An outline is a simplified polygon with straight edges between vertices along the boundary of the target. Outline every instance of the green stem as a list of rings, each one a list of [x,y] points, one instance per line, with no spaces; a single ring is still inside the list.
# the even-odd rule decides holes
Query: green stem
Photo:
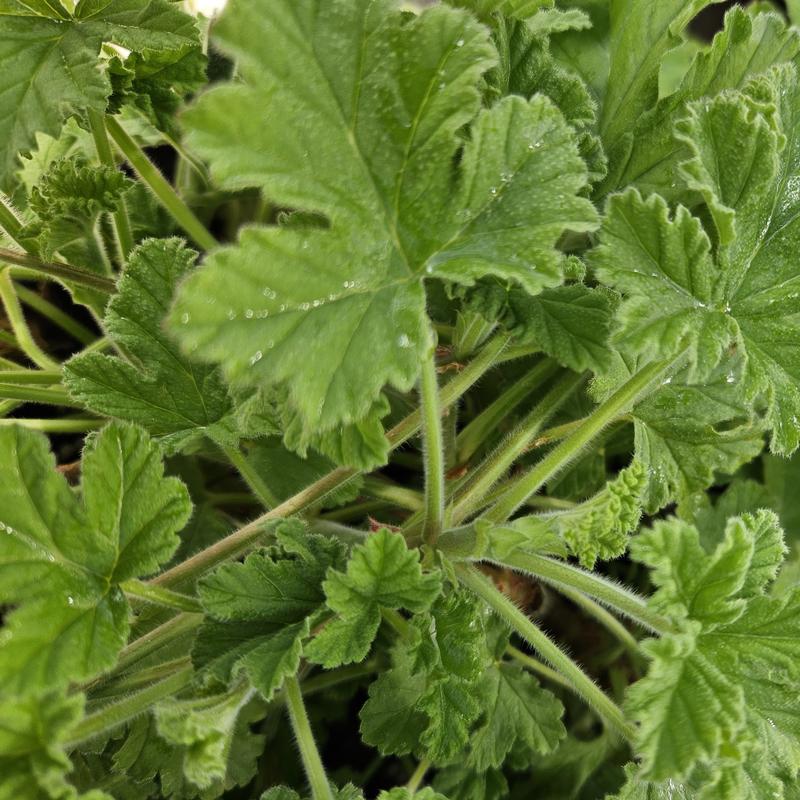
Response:
[[[14,283],[14,289],[20,301],[51,321],[83,345],[89,345],[97,339],[97,335],[81,324],[37,293],[30,290],[20,284]]]
[[[39,367],[46,370],[60,370],[60,365],[41,350],[32,335],[26,321],[10,278],[8,269],[0,269],[0,299],[5,309],[7,317],[19,347],[30,360]],[[0,248],[0,260],[2,260],[2,252]]]
[[[422,759],[418,764],[415,770],[409,779],[406,785],[408,792],[412,795],[417,791],[431,765],[427,759]]]
[[[119,674],[138,661],[155,652],[165,645],[193,631],[201,625],[204,619],[204,615],[184,612],[179,614],[128,645],[122,651],[112,674]]]
[[[624,625],[605,608],[597,602],[579,591],[563,585],[556,586],[559,593],[566,597],[574,603],[588,615],[593,618],[621,643],[633,658],[638,661],[643,658],[643,654],[636,639]]]
[[[109,167],[116,169],[116,163],[108,137],[103,114],[93,109],[89,109],[89,121],[97,152],[100,162]],[[134,240],[126,205],[124,199],[120,197],[118,209],[113,215],[116,235],[122,263],[126,262],[130,253],[134,246]]]
[[[119,678],[103,685],[99,691],[92,693],[91,700],[109,699],[128,694],[132,691],[138,690],[155,682],[169,677],[191,665],[191,656],[185,656],[177,659],[170,660]]]
[[[9,204],[5,196],[0,193],[0,225],[8,235],[18,246],[23,247],[20,241],[20,233],[22,228],[22,224],[19,220]]]
[[[135,578],[124,582],[120,586],[126,595],[144,601],[180,611],[202,613],[203,609],[200,603],[196,598],[181,594],[165,588],[146,583]]]
[[[0,382],[24,385],[35,384],[43,384],[50,385],[60,383],[62,375],[60,370],[43,370],[21,369],[6,369],[0,371]]]
[[[465,393],[484,375],[495,365],[498,358],[506,347],[509,340],[506,335],[498,335],[488,342],[478,355],[462,370],[441,387],[439,397],[442,409],[449,407]],[[387,437],[394,449],[412,437],[420,430],[422,423],[422,415],[420,410],[416,410],[409,415],[388,432]]]
[[[75,407],[80,408],[80,404],[70,398],[69,394],[64,389],[55,387],[44,387],[32,385],[21,385],[14,383],[0,383],[0,398],[26,402],[47,404],[57,406]],[[0,381],[4,375],[0,371]]]
[[[583,698],[611,728],[630,741],[634,738],[635,731],[632,725],[626,720],[622,711],[583,671],[579,666],[542,631],[507,597],[496,588],[489,580],[473,567],[456,564],[455,568],[459,578],[472,592],[485,601],[496,614],[508,624],[550,664],[566,678],[572,690]]]
[[[134,170],[153,193],[157,199],[183,230],[204,250],[215,249],[218,245],[216,240],[179,196],[172,187],[114,116],[106,116],[106,125],[108,133]]]
[[[86,717],[73,728],[64,749],[68,751],[103,734],[107,733],[143,713],[158,701],[171,696],[190,683],[193,672],[192,667],[188,666],[171,676],[117,702],[113,703]]]
[[[576,458],[586,446],[602,433],[605,428],[619,416],[629,410],[648,389],[676,364],[677,358],[649,364],[633,376],[608,399],[603,403],[577,428],[511,487],[485,515],[486,519],[493,522],[505,521],[532,495]]]
[[[533,439],[545,424],[584,381],[585,377],[569,372],[560,378],[517,428],[496,449],[480,467],[459,499],[451,515],[451,523],[457,525],[477,510],[483,499],[506,473],[511,466],[527,449]]]
[[[378,670],[378,663],[373,660],[351,665],[332,670],[323,672],[303,681],[301,685],[303,696],[307,697],[326,690],[338,685],[372,675]]]
[[[15,336],[8,332],[0,329],[0,343],[17,350],[21,350],[18,342]]]
[[[0,419],[0,426],[7,425],[18,425],[32,430],[36,430],[46,433],[84,433],[98,429],[104,426],[107,420],[88,418],[44,419],[22,418],[14,418],[12,419]]]
[[[427,357],[423,358],[420,382],[420,396],[423,424],[425,479],[425,508],[424,539],[429,546],[433,547],[444,526],[445,492],[445,482],[444,445],[441,420],[442,408],[439,397],[438,375],[436,371],[434,347]]]
[[[462,464],[466,463],[484,443],[487,437],[525,399],[559,371],[559,366],[547,358],[535,366],[479,414],[459,433],[456,441],[457,455],[457,463]]]
[[[305,489],[226,537],[150,581],[160,585],[176,585],[193,578],[222,562],[240,555],[250,548],[263,534],[267,523],[274,519],[292,516],[305,511],[330,493],[352,480],[359,474],[355,469],[339,468],[324,476]],[[490,341],[477,357],[460,373],[442,388],[440,399],[442,407],[446,408],[472,387],[494,364],[496,357],[504,348],[508,340],[504,335]],[[413,436],[421,427],[421,416],[419,411],[415,411],[386,433],[392,449],[396,448]]]
[[[505,652],[526,668],[540,676],[569,690],[572,689],[571,684],[559,673],[538,660],[509,644]]]
[[[228,459],[265,509],[272,509],[279,505],[279,501],[256,470],[237,446],[220,446]]]
[[[573,590],[588,596],[628,617],[643,627],[661,635],[674,632],[674,627],[669,620],[653,610],[648,604],[646,599],[623,586],[598,574],[550,557],[515,550],[500,561],[489,558],[492,562],[529,574],[559,590]]]
[[[424,500],[420,492],[401,486],[380,478],[368,476],[364,478],[363,491],[365,495],[381,499],[400,508],[415,511],[422,509],[424,505]]]
[[[303,701],[300,686],[295,675],[285,680],[285,693],[290,719],[306,774],[311,788],[312,800],[334,800],[333,794],[322,763],[314,738]]]
[[[355,469],[339,468],[324,476],[296,495],[275,507],[221,540],[153,579],[150,583],[167,586],[181,584],[205,572],[221,562],[240,556],[264,535],[268,521],[293,516],[309,508],[330,493],[354,478],[358,473]]]
[[[28,278],[26,270],[30,270],[41,275],[62,281],[66,281],[108,294],[113,294],[115,290],[115,282],[111,279],[69,264],[58,262],[45,262],[34,256],[0,247],[0,261],[26,268],[19,272]]]

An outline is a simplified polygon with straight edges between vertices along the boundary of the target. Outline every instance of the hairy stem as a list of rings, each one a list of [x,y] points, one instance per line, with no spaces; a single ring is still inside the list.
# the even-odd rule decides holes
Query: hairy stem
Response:
[[[503,476],[517,459],[523,454],[542,427],[584,381],[584,377],[568,373],[553,385],[551,389],[507,439],[503,441],[478,469],[474,477],[460,497],[452,513],[451,524],[458,524],[477,510],[480,502]]]
[[[48,419],[20,418],[5,420],[0,419],[0,425],[9,424],[18,425],[32,430],[36,430],[46,433],[84,433],[102,428],[106,421],[101,419],[75,417],[77,418]]]
[[[445,489],[444,478],[445,469],[444,458],[444,446],[441,415],[442,409],[439,397],[438,377],[436,371],[434,350],[431,346],[431,351],[427,357],[423,359],[420,382],[420,395],[423,423],[423,445],[425,472],[425,508],[424,539],[429,546],[434,546],[438,537],[444,526]]]
[[[204,618],[202,614],[183,612],[174,617],[128,645],[122,651],[112,674],[117,674],[124,671],[133,664],[156,651],[165,645],[197,629],[202,623]]]
[[[327,778],[314,738],[303,701],[299,683],[295,675],[286,679],[284,690],[290,719],[306,774],[311,788],[312,800],[334,800],[330,784]]]
[[[406,788],[412,796],[418,789],[431,765],[427,759],[422,759],[418,764],[416,768],[410,777],[406,785]]]
[[[638,642],[623,624],[604,607],[596,601],[577,590],[560,584],[556,590],[569,599],[606,629],[609,633],[617,639],[634,659],[638,661],[644,657]]]
[[[465,586],[482,599],[553,667],[565,677],[572,689],[586,701],[611,728],[630,741],[634,736],[634,728],[626,719],[621,709],[584,673],[582,669],[541,630],[507,597],[496,588],[489,580],[473,567],[457,564],[456,569],[459,578]]]
[[[217,241],[178,195],[173,188],[115,117],[106,116],[106,125],[108,133],[134,170],[180,227],[204,250],[211,250],[218,246]]]
[[[16,383],[0,383],[0,398],[26,402],[47,404],[57,406],[68,406],[80,408],[80,404],[70,398],[67,392],[62,388],[54,386],[45,387],[34,385],[22,385]],[[3,373],[0,371],[0,382],[3,378]]]
[[[127,596],[180,611],[202,613],[203,609],[199,601],[193,597],[135,579],[122,582],[121,587]]]
[[[669,620],[650,608],[645,598],[618,584],[598,574],[549,557],[517,550],[500,560],[488,559],[494,563],[527,573],[567,594],[572,590],[588,596],[631,619],[641,626],[660,635],[674,632],[674,627]]]
[[[520,479],[513,484],[509,489],[485,515],[486,520],[500,522],[507,519],[533,494],[574,460],[586,446],[599,436],[607,426],[629,410],[667,371],[674,367],[676,359],[652,362],[633,376],[608,399],[603,403],[577,428]]]
[[[175,585],[192,579],[225,560],[239,556],[252,546],[264,533],[266,524],[272,520],[299,514],[318,502],[331,492],[344,485],[359,474],[355,469],[338,468],[319,479],[305,489],[221,540],[153,579],[152,583],[163,585]],[[488,343],[484,349],[463,371],[442,387],[440,394],[440,401],[442,408],[448,407],[475,384],[494,364],[495,359],[507,344],[507,337],[500,336]],[[421,415],[418,409],[386,433],[392,449],[398,447],[418,432],[421,426]]]
[[[495,430],[499,423],[508,417],[521,402],[558,372],[559,366],[551,360],[545,359],[528,371],[515,383],[479,414],[458,434],[456,442],[458,464],[466,463],[482,445],[490,433]]]
[[[30,290],[18,283],[13,283],[14,289],[20,301],[48,319],[83,345],[89,345],[97,339],[97,335],[53,304],[46,300],[39,294]]]
[[[7,318],[20,349],[37,366],[45,370],[59,370],[61,365],[44,353],[35,341],[27,324],[11,280],[8,269],[0,269],[0,299],[5,309]],[[0,249],[0,260],[3,260],[2,249]]]
[[[261,477],[238,447],[230,446],[222,446],[223,452],[265,509],[272,509],[279,505],[279,501]]]
[[[171,696],[190,683],[193,673],[192,666],[187,666],[166,679],[113,703],[86,717],[73,728],[68,741],[63,747],[68,751],[100,735],[111,731],[143,713],[157,702]]]
[[[66,263],[58,262],[45,262],[34,256],[4,248],[0,248],[0,261],[26,269],[18,271],[31,278],[31,273],[24,272],[29,270],[42,276],[72,283],[107,294],[112,294],[115,290],[115,283],[112,279]]]
[[[99,159],[102,164],[116,169],[116,164],[106,129],[104,115],[91,107],[88,112],[90,127]],[[115,230],[122,264],[126,262],[134,244],[134,240],[126,205],[124,199],[120,198],[118,209],[113,215]]]
[[[571,684],[559,673],[538,660],[511,645],[506,648],[506,653],[527,669],[544,678],[569,690],[572,689]]]
[[[60,383],[61,379],[61,370],[11,369],[0,370],[0,382],[24,385],[37,384],[51,385]]]

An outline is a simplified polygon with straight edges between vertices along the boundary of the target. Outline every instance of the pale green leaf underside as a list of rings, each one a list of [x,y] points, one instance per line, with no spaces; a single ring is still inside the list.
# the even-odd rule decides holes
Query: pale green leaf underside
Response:
[[[465,13],[439,6],[409,20],[399,17],[391,2],[245,1],[232,8],[217,30],[222,46],[238,59],[244,84],[211,90],[186,116],[190,144],[211,162],[213,175],[224,188],[259,187],[274,203],[323,213],[330,227],[245,229],[238,245],[216,252],[180,292],[173,317],[178,337],[200,357],[222,363],[229,377],[244,383],[285,383],[293,407],[308,428],[322,432],[365,417],[386,383],[407,390],[416,378],[420,359],[429,346],[422,278],[439,276],[468,283],[487,273],[516,280],[531,292],[560,281],[559,256],[554,246],[564,229],[587,230],[596,225],[592,205],[575,195],[586,183],[586,168],[578,156],[573,134],[555,107],[544,98],[510,98],[479,114],[478,79],[496,60],[485,30]],[[457,131],[474,120],[457,171],[452,159],[462,144]]]

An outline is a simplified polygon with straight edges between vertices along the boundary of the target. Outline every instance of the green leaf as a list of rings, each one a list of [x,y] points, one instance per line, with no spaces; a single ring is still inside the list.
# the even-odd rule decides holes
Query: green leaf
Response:
[[[353,550],[345,572],[331,570],[324,584],[327,605],[338,616],[319,633],[305,649],[308,659],[328,668],[364,659],[380,624],[380,608],[395,609],[404,608],[415,613],[423,612],[429,607],[441,590],[441,577],[439,572],[422,573],[417,550],[408,550],[403,535],[382,528]]]
[[[183,748],[183,772],[187,779],[200,789],[206,789],[226,778],[228,760],[240,712],[250,697],[250,692],[238,688],[226,694],[180,700],[172,699],[159,704],[154,710],[157,733],[169,744]]]
[[[202,603],[211,620],[201,628],[193,652],[193,662],[205,677],[223,685],[243,673],[267,701],[282,687],[284,678],[297,672],[305,641],[310,633],[310,621],[324,606],[323,578],[329,568],[343,563],[343,548],[337,541],[307,534],[301,525],[287,522],[279,525],[277,537],[282,549],[251,554],[243,563],[224,565],[198,583]]]
[[[564,710],[560,701],[548,691],[541,688],[537,680],[514,665],[502,664],[496,668],[488,671],[482,688],[485,718],[472,737],[468,764],[483,773],[491,768],[501,768],[512,749],[524,752],[526,758],[532,761],[538,755],[545,755],[553,751],[566,734],[566,730],[561,720]]]
[[[647,468],[648,483],[643,499],[645,512],[653,513],[675,499],[681,500],[712,485],[718,473],[733,474],[738,468],[758,455],[763,448],[763,426],[752,419],[752,410],[737,395],[735,372],[723,364],[714,376],[701,385],[689,386],[677,377],[639,404],[634,411],[635,442],[636,456]]]
[[[722,278],[712,256],[710,241],[698,219],[680,205],[672,218],[666,202],[656,194],[644,200],[634,188],[621,195],[615,195],[609,201],[598,248],[592,254],[592,263],[600,278],[622,292],[625,299],[617,311],[618,327],[614,339],[627,350],[649,361],[676,352],[688,342],[691,368],[688,381],[706,378],[722,358],[728,346],[737,339],[737,324],[717,298]]]
[[[634,124],[630,154],[620,169],[603,188],[609,190],[618,186],[636,185],[645,195],[656,191],[672,201],[684,192],[684,187],[675,181],[675,174],[680,162],[686,158],[685,146],[673,134],[675,123],[685,115],[688,102],[712,97],[723,90],[739,88],[750,77],[764,72],[774,64],[792,61],[800,50],[800,37],[776,14],[752,15],[736,5],[725,16],[724,30],[718,33],[711,44],[698,52],[676,90],[658,101],[657,105]]]
[[[95,224],[102,213],[116,211],[132,182],[114,167],[103,165],[89,165],[81,155],[55,160],[31,190],[28,200],[29,209],[37,215],[37,221],[26,226],[21,235],[33,240],[35,246],[45,259],[52,259],[57,250],[72,263],[96,269],[98,265],[88,263],[87,246],[83,241],[94,235]]]
[[[142,53],[165,52],[182,55],[192,49],[199,49],[199,33],[194,20],[166,0],[81,0],[71,15],[59,4],[36,2],[33,14],[29,5],[15,2],[7,3],[0,11],[4,25],[0,37],[0,88],[7,111],[0,123],[0,188],[10,189],[19,153],[27,153],[34,145],[37,132],[57,137],[66,119],[89,109],[104,112],[111,85],[99,57],[102,42],[111,42]]]
[[[778,748],[788,751],[800,748],[800,727],[787,720],[797,696],[800,617],[800,595],[796,592],[777,599],[764,594],[779,568],[784,550],[775,514],[765,511],[729,520],[724,539],[710,555],[700,547],[698,529],[677,521],[661,522],[632,543],[633,557],[651,566],[658,590],[652,599],[655,607],[683,619],[683,631],[643,645],[653,662],[646,678],[630,687],[627,707],[640,725],[636,747],[642,757],[641,777],[647,780],[687,779],[695,767],[716,766],[722,758],[733,766],[744,764],[749,751],[765,754]]]
[[[467,746],[470,730],[482,710],[481,686],[490,667],[490,656],[482,611],[473,598],[454,590],[436,600],[430,612],[413,617],[412,624],[416,641],[395,654],[395,666],[381,675],[369,689],[369,699],[361,711],[361,732],[365,741],[379,748],[381,752],[401,754],[412,751],[436,764],[447,763]]]
[[[381,753],[401,755],[417,751],[421,736],[428,724],[427,718],[419,703],[426,690],[426,676],[423,672],[413,673],[407,659],[403,659],[399,664],[383,673],[371,684],[368,691],[369,697],[359,713],[361,738],[364,742],[377,748]]]
[[[585,28],[591,24],[587,14],[577,9],[562,10],[552,10],[537,14],[535,18],[524,23],[508,18],[494,18],[494,38],[500,60],[500,64],[487,75],[491,93],[501,96],[517,94],[527,98],[539,93],[549,97],[559,109],[578,135],[579,152],[589,167],[590,183],[604,177],[606,170],[606,160],[596,133],[596,118],[597,104],[585,82],[580,76],[560,65],[552,54],[548,35],[564,30]]]
[[[72,767],[62,745],[68,737],[70,730],[83,716],[84,699],[82,695],[67,696],[55,694],[47,694],[42,696],[13,702],[3,702],[0,707],[0,800],[7,800],[47,800],[53,796],[73,800],[78,797],[77,791],[67,783],[66,776]]]
[[[216,369],[190,362],[164,332],[162,325],[177,284],[193,266],[196,256],[180,239],[150,239],[134,250],[119,283],[118,293],[111,299],[106,312],[105,327],[111,337],[129,357],[125,358],[97,353],[82,354],[70,360],[64,367],[64,379],[72,396],[95,412],[145,425],[152,434],[165,437],[165,445],[175,450],[203,433],[218,440],[227,440],[236,435],[231,416],[232,403]]]
[[[304,427],[319,434],[365,418],[386,384],[407,391],[416,380],[421,356],[429,349],[422,280],[433,276],[467,284],[488,273],[515,280],[532,293],[560,281],[560,256],[554,245],[565,229],[584,231],[595,227],[595,211],[578,193],[586,185],[586,171],[568,124],[546,98],[509,98],[481,112],[478,79],[496,60],[485,30],[466,14],[439,5],[407,20],[389,2],[361,0],[335,9],[320,0],[261,2],[248,0],[231,7],[215,31],[224,50],[238,59],[241,84],[213,89],[185,117],[191,145],[212,163],[212,175],[223,188],[259,187],[274,204],[312,210],[326,216],[328,227],[251,228],[242,232],[238,245],[217,251],[180,290],[173,316],[177,336],[201,358],[223,363],[228,378],[249,384],[282,383]],[[348,68],[320,54],[347,53]],[[466,144],[456,133],[472,122]],[[346,185],[349,201],[343,204],[339,187]],[[210,309],[204,299],[210,295],[218,299]]]
[[[612,292],[602,288],[591,288],[578,283],[547,289],[533,297],[514,285],[504,285],[495,281],[483,281],[467,293],[467,302],[469,307],[499,321],[519,342],[536,346],[565,366],[577,372],[588,370],[603,372],[611,367],[613,355],[609,342],[616,298]]]
[[[160,451],[141,429],[114,422],[88,441],[82,463],[82,500],[78,499],[57,471],[45,437],[18,427],[0,428],[0,461],[8,466],[0,491],[0,515],[5,534],[0,539],[0,592],[4,601],[20,604],[7,618],[0,640],[0,674],[5,692],[20,694],[65,686],[71,681],[86,680],[112,666],[127,639],[130,610],[118,584],[128,579],[150,575],[169,559],[179,544],[178,532],[190,516],[191,506],[185,486],[176,478],[164,478]]]
[[[690,345],[691,377],[699,380],[709,376],[730,345],[739,349],[746,361],[739,391],[742,400],[765,399],[774,452],[791,453],[800,441],[799,429],[794,420],[800,412],[800,393],[797,389],[798,365],[793,341],[798,338],[794,298],[797,278],[789,253],[795,236],[795,200],[788,177],[798,168],[795,142],[800,132],[800,93],[794,68],[786,65],[747,85],[745,93],[724,93],[709,103],[690,105],[690,115],[679,127],[680,135],[693,154],[683,169],[691,187],[702,193],[716,226],[719,245],[715,257],[697,219],[681,206],[670,220],[664,202],[655,197],[646,202],[634,191],[612,199],[597,258],[600,277],[615,284],[628,296],[621,308],[622,339],[627,345],[649,357],[676,351],[685,341]],[[655,300],[660,312],[645,314],[645,295],[648,310]]]
[[[552,539],[565,543],[584,567],[592,569],[597,559],[608,560],[622,555],[627,547],[628,537],[637,528],[641,513],[641,498],[646,482],[645,470],[637,460],[631,466],[623,470],[596,495],[573,509],[519,518],[508,526],[497,527],[486,533],[490,536],[489,549],[497,558],[515,548],[566,556],[563,547],[559,548],[550,544]]]
[[[718,0],[664,0],[654,7],[636,0],[611,0],[609,7],[610,28],[609,37],[610,66],[600,122],[600,130],[607,149],[612,156],[615,148],[628,148],[632,139],[631,132],[640,115],[654,105],[658,98],[658,77],[660,62],[665,53],[680,42],[680,34],[695,15]]]

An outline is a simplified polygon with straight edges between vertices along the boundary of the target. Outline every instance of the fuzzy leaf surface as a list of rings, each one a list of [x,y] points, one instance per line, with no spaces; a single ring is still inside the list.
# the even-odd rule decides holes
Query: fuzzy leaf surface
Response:
[[[389,0],[348,2],[247,0],[230,8],[216,30],[221,47],[238,61],[242,84],[213,89],[185,116],[191,146],[212,163],[212,174],[223,188],[259,187],[276,204],[315,211],[327,218],[328,226],[250,228],[243,231],[237,245],[217,251],[181,289],[173,315],[177,335],[202,358],[223,363],[228,378],[245,383],[283,383],[304,427],[320,433],[366,417],[385,384],[407,391],[417,377],[419,360],[429,347],[422,280],[432,276],[469,284],[482,275],[495,274],[518,282],[532,293],[560,281],[560,257],[554,246],[564,229],[589,230],[596,226],[592,205],[576,195],[587,181],[571,128],[547,98],[510,98],[480,112],[479,78],[497,59],[486,31],[466,13],[438,5],[413,18],[402,18]],[[463,142],[456,133],[465,125],[471,126],[457,169],[452,160]],[[203,298],[214,295],[218,302],[210,309]],[[271,148],[260,147],[266,135]]]
[[[0,539],[0,592],[4,601],[20,605],[7,619],[0,646],[0,671],[5,692],[20,694],[64,686],[71,681],[86,680],[113,665],[117,653],[127,640],[130,609],[118,583],[151,574],[170,558],[180,542],[177,533],[185,524],[192,509],[185,486],[176,478],[164,477],[160,450],[141,429],[114,422],[88,441],[82,463],[82,500],[75,495],[57,471],[45,437],[15,426],[0,430],[0,459],[7,467],[6,479],[0,485],[0,507],[4,534]]]

